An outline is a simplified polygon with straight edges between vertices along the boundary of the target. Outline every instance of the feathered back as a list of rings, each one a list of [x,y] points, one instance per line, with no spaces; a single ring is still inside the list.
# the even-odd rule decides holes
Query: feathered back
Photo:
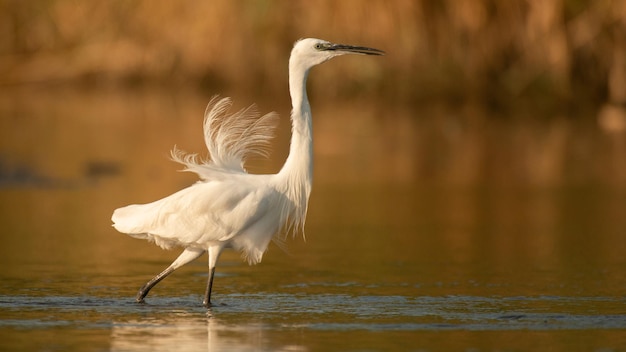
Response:
[[[173,160],[186,166],[183,171],[189,171],[198,174],[201,179],[208,180],[219,178],[226,173],[245,173],[244,163],[248,157],[255,155],[267,158],[269,151],[270,141],[273,137],[278,120],[278,115],[273,112],[260,116],[254,104],[234,113],[229,113],[232,103],[231,98],[220,98],[215,96],[210,101],[205,111],[204,124],[204,138],[209,154],[207,159],[199,159],[197,154],[188,154],[174,147],[171,153]]]

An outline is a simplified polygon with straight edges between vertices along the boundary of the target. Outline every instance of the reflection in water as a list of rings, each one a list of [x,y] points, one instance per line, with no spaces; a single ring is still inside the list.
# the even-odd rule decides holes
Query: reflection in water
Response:
[[[131,202],[151,201],[195,182],[194,176],[175,172],[178,167],[166,158],[173,144],[188,151],[202,151],[201,120],[208,96],[187,95],[173,96],[159,92],[100,92],[81,94],[60,91],[49,95],[19,93],[0,95],[0,222],[2,226],[0,305],[0,350],[41,350],[55,342],[63,349],[81,351],[95,343],[116,350],[323,350],[330,344],[352,350],[409,350],[536,350],[538,346],[567,351],[581,344],[596,350],[625,345],[623,307],[626,218],[626,148],[622,134],[607,135],[585,120],[548,118],[544,121],[489,116],[480,109],[429,108],[418,111],[409,108],[393,111],[370,102],[313,103],[316,165],[306,241],[290,240],[288,255],[274,248],[261,265],[251,269],[230,251],[219,258],[224,268],[216,282],[216,300],[227,305],[214,307],[209,316],[199,307],[206,277],[205,260],[197,261],[168,278],[146,305],[133,304],[137,282],[145,282],[147,273],[160,271],[175,255],[118,234],[110,227],[111,210]],[[283,118],[271,160],[257,161],[249,166],[252,172],[275,172],[287,154],[289,131],[287,107],[258,101],[261,112],[276,108]],[[234,99],[241,107],[251,99]],[[526,337],[531,330],[540,344]],[[545,332],[559,329],[557,338]],[[368,104],[354,109],[349,104]]]
[[[168,320],[155,318],[151,319],[132,320],[125,322],[115,322],[112,327],[111,334],[111,351],[200,351],[207,350],[208,343],[207,336],[207,328],[206,323],[182,311],[179,315],[170,313]]]
[[[270,328],[261,323],[227,324],[212,315],[210,309],[204,318],[197,313],[192,313],[184,311],[174,312],[168,312],[165,319],[151,318],[121,322],[114,322],[111,333],[111,351],[149,351],[153,352],[164,351],[257,351],[307,351],[304,347],[295,345],[277,346],[268,340],[266,333]]]
[[[177,310],[162,306],[143,312],[139,318],[129,311],[117,312],[123,320],[113,322],[111,333],[111,351],[304,351],[331,346],[339,350],[386,349],[393,347],[404,350],[418,346],[421,342],[414,334],[429,331],[442,332],[495,331],[545,332],[554,331],[570,331],[579,332],[591,329],[595,338],[626,327],[625,315],[617,312],[621,306],[621,299],[612,297],[576,297],[552,296],[530,297],[432,296],[356,295],[336,294],[309,295],[297,294],[269,294],[249,295],[231,294],[226,298],[232,305],[215,307],[206,313],[188,308]],[[403,336],[401,340],[384,341],[372,340],[372,335],[392,332]],[[435,345],[450,347],[453,351],[466,346],[467,341],[461,340]],[[474,346],[480,346],[494,338],[483,333],[473,340]],[[508,342],[511,347],[530,346],[524,341]],[[302,345],[302,336],[308,336],[309,346]],[[576,346],[576,340],[562,346]],[[132,315],[134,319],[125,319]]]

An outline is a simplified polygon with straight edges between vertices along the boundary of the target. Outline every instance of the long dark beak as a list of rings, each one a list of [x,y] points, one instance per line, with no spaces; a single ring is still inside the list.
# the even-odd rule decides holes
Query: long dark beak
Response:
[[[377,49],[367,47],[347,45],[343,44],[333,44],[326,50],[342,51],[352,53],[370,55],[384,55],[385,53],[384,51]]]

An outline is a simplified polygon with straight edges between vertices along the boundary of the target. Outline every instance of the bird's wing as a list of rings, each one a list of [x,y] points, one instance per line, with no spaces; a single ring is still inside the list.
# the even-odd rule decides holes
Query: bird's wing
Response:
[[[232,102],[230,98],[223,98],[213,97],[207,107],[204,120],[204,138],[209,153],[208,160],[199,160],[196,154],[187,154],[175,148],[171,151],[173,160],[185,165],[184,171],[196,172],[202,180],[212,180],[219,179],[228,174],[245,172],[244,163],[247,158],[254,155],[266,157],[269,151],[270,141],[273,137],[278,120],[278,115],[272,112],[262,116],[258,113],[255,104],[234,113],[229,112]]]
[[[131,205],[115,210],[112,219],[117,230],[135,237],[153,241],[164,249],[176,246],[201,246],[212,241],[227,241],[239,234],[252,232],[268,236],[268,241],[279,229],[281,221],[280,206],[280,194],[272,188],[235,180],[198,183],[157,201],[147,204]],[[241,175],[245,177],[263,177],[267,175]],[[276,218],[271,219],[272,209],[276,210]]]

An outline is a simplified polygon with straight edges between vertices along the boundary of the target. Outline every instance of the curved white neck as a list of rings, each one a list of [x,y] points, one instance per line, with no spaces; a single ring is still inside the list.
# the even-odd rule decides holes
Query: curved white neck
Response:
[[[291,121],[292,125],[292,134],[289,154],[280,174],[289,174],[297,179],[297,181],[311,183],[312,175],[312,127],[311,112],[306,90],[306,82],[308,75],[308,69],[295,65],[290,60],[289,73],[289,86],[292,103]]]
[[[303,226],[312,185],[313,151],[312,124],[310,107],[306,91],[306,81],[308,74],[308,69],[290,60],[289,71],[289,85],[292,104],[291,120],[292,124],[292,134],[289,154],[285,163],[277,175],[283,180],[286,187],[286,193],[295,208],[292,214],[296,227]]]

